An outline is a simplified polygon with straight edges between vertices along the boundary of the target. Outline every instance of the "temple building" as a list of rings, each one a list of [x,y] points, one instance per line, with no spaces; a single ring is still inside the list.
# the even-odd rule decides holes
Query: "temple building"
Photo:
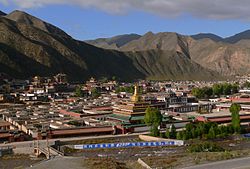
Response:
[[[145,125],[144,120],[145,110],[149,107],[154,107],[160,110],[165,109],[166,105],[166,103],[162,101],[152,100],[143,100],[141,96],[138,91],[139,91],[139,89],[138,85],[135,85],[134,89],[134,93],[130,100],[131,101],[124,101],[118,104],[113,106],[113,114],[112,114],[107,117],[108,121],[112,121],[113,123],[116,127],[117,134],[124,134],[129,132],[133,132],[148,131],[148,127]]]

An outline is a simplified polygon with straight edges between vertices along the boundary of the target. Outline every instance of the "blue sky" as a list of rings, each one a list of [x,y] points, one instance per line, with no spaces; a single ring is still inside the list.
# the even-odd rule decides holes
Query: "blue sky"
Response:
[[[23,10],[52,24],[57,26],[65,31],[73,37],[80,40],[93,39],[103,37],[110,37],[115,35],[132,33],[143,34],[149,31],[156,32],[176,32],[187,35],[190,35],[203,32],[205,33],[209,32],[224,37],[230,36],[245,30],[250,29],[250,22],[248,17],[244,18],[249,8],[245,11],[238,12],[231,8],[226,8],[222,11],[216,10],[211,7],[211,10],[201,11],[203,9],[194,11],[193,8],[198,9],[195,6],[187,8],[183,8],[183,10],[175,10],[168,8],[169,5],[165,3],[165,8],[160,4],[146,5],[144,7],[140,7],[138,1],[138,7],[131,6],[136,4],[123,4],[125,5],[115,4],[111,8],[109,4],[101,6],[91,3],[94,1],[102,1],[100,0],[92,0],[89,5],[82,5],[83,1],[86,4],[87,0],[76,0],[76,2],[71,4],[66,2],[64,3],[57,1],[50,3],[52,0],[45,3],[24,4],[19,1],[8,2],[4,0],[0,0],[0,10],[7,13],[17,9]],[[169,4],[175,6],[178,8],[178,4]],[[158,1],[166,2],[169,0],[160,0]],[[238,7],[241,9],[243,5]],[[200,4],[203,5],[210,5],[208,4]],[[22,0],[23,2],[27,0]],[[107,2],[112,0],[107,0]]]

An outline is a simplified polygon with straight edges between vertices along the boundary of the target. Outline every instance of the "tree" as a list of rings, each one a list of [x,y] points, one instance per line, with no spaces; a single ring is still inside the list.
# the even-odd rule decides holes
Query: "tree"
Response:
[[[192,91],[192,95],[193,95],[199,99],[207,98],[211,98],[211,97],[213,94],[213,89],[210,87],[205,87],[201,88],[193,88]]]
[[[231,92],[232,86],[233,85],[226,83],[224,84],[223,85],[223,94],[226,95],[230,95],[232,91]]]
[[[156,125],[160,125],[160,124],[162,121],[162,115],[158,109],[154,108],[148,107],[146,110],[144,118],[145,123],[149,126]]]
[[[170,137],[171,139],[175,139],[177,134],[175,125],[173,125],[175,124],[171,125]]]
[[[196,137],[200,137],[202,133],[200,128],[198,127],[195,129]]]
[[[167,128],[165,133],[165,137],[168,138],[170,138],[170,132],[168,128]]]
[[[144,122],[149,126],[151,127],[151,132],[152,136],[154,133],[153,133],[154,131],[152,130],[156,130],[156,127],[158,130],[158,126],[161,124],[162,120],[162,115],[158,109],[154,108],[152,108],[148,107],[146,110],[144,118]]]
[[[189,138],[187,136],[187,132],[185,131],[184,130],[182,139],[184,140],[188,140]]]
[[[160,132],[158,128],[158,126],[154,125],[151,127],[151,135],[155,137],[156,137],[160,136]]]
[[[211,98],[212,94],[213,96],[213,92],[212,88],[208,87],[206,87],[202,88],[203,92],[204,90],[205,98]]]
[[[244,88],[250,88],[250,82],[246,81],[243,85]]]
[[[177,133],[176,139],[181,140],[183,139],[183,131],[181,131]]]
[[[234,127],[232,125],[232,124],[228,126],[227,126],[226,130],[227,128],[227,133],[229,134],[233,134],[234,132]]]
[[[241,109],[241,106],[239,104],[235,103],[233,103],[230,107],[230,109],[229,109],[231,113],[232,119],[232,126],[234,130],[235,133],[239,133],[240,131],[240,117],[239,113]]]
[[[100,83],[104,83],[108,82],[108,78],[104,76],[100,78],[99,81]]]
[[[213,94],[219,96],[223,93],[223,89],[222,85],[218,84],[214,84],[216,85],[213,85]]]
[[[192,135],[192,138],[197,138],[197,136],[196,129],[194,127],[191,131]]]
[[[93,98],[97,98],[101,95],[96,88],[93,88],[91,91],[91,95]]]
[[[126,87],[120,86],[116,88],[116,93],[125,92],[129,93],[133,93],[134,92],[134,88],[131,84],[131,86],[124,86]]]
[[[75,91],[75,95],[78,97],[83,97],[84,94],[83,93],[81,86],[80,85],[76,87]]]
[[[199,99],[204,98],[204,94],[205,95],[203,91],[201,91],[203,90],[199,88],[195,88],[193,89],[192,90],[192,95],[193,95],[197,98]]]
[[[237,84],[233,84],[232,87],[231,92],[232,90],[232,94],[238,93],[239,89],[239,86]]]
[[[209,140],[210,139],[214,139],[216,136],[213,125],[209,130],[208,135]]]

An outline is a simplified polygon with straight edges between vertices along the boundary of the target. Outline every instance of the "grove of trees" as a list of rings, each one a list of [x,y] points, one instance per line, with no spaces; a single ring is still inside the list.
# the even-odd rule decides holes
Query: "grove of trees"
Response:
[[[209,139],[220,138],[225,137],[231,134],[237,133],[239,132],[238,128],[237,130],[231,125],[226,126],[222,125],[220,127],[217,123],[209,122],[203,123],[205,122],[202,122],[198,123],[190,123],[186,125],[186,130],[180,131],[176,134],[176,139],[186,140],[199,138],[200,139]]]
[[[210,97],[225,95],[229,95],[233,94],[238,93],[239,87],[237,84],[224,83],[222,84],[215,84],[211,87],[195,88],[192,89],[192,94],[198,98],[199,99],[203,99],[212,98]]]
[[[116,88],[115,92],[118,93],[122,92],[133,93],[134,91],[134,86],[132,85],[130,86],[120,86]],[[139,87],[139,91],[137,92],[142,93],[143,93],[143,91],[142,87]]]

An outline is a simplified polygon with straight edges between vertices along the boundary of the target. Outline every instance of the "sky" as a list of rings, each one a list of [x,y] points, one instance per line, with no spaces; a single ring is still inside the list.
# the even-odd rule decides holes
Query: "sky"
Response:
[[[115,36],[115,35],[135,33],[142,35],[149,31],[156,32],[175,32],[186,35],[191,35],[199,33],[213,33],[223,37],[227,37],[246,30],[250,29],[250,5],[249,0],[174,0],[0,0],[0,10],[6,13],[9,13],[14,10],[21,10],[33,15],[62,29],[73,37],[80,40],[84,40]]]

